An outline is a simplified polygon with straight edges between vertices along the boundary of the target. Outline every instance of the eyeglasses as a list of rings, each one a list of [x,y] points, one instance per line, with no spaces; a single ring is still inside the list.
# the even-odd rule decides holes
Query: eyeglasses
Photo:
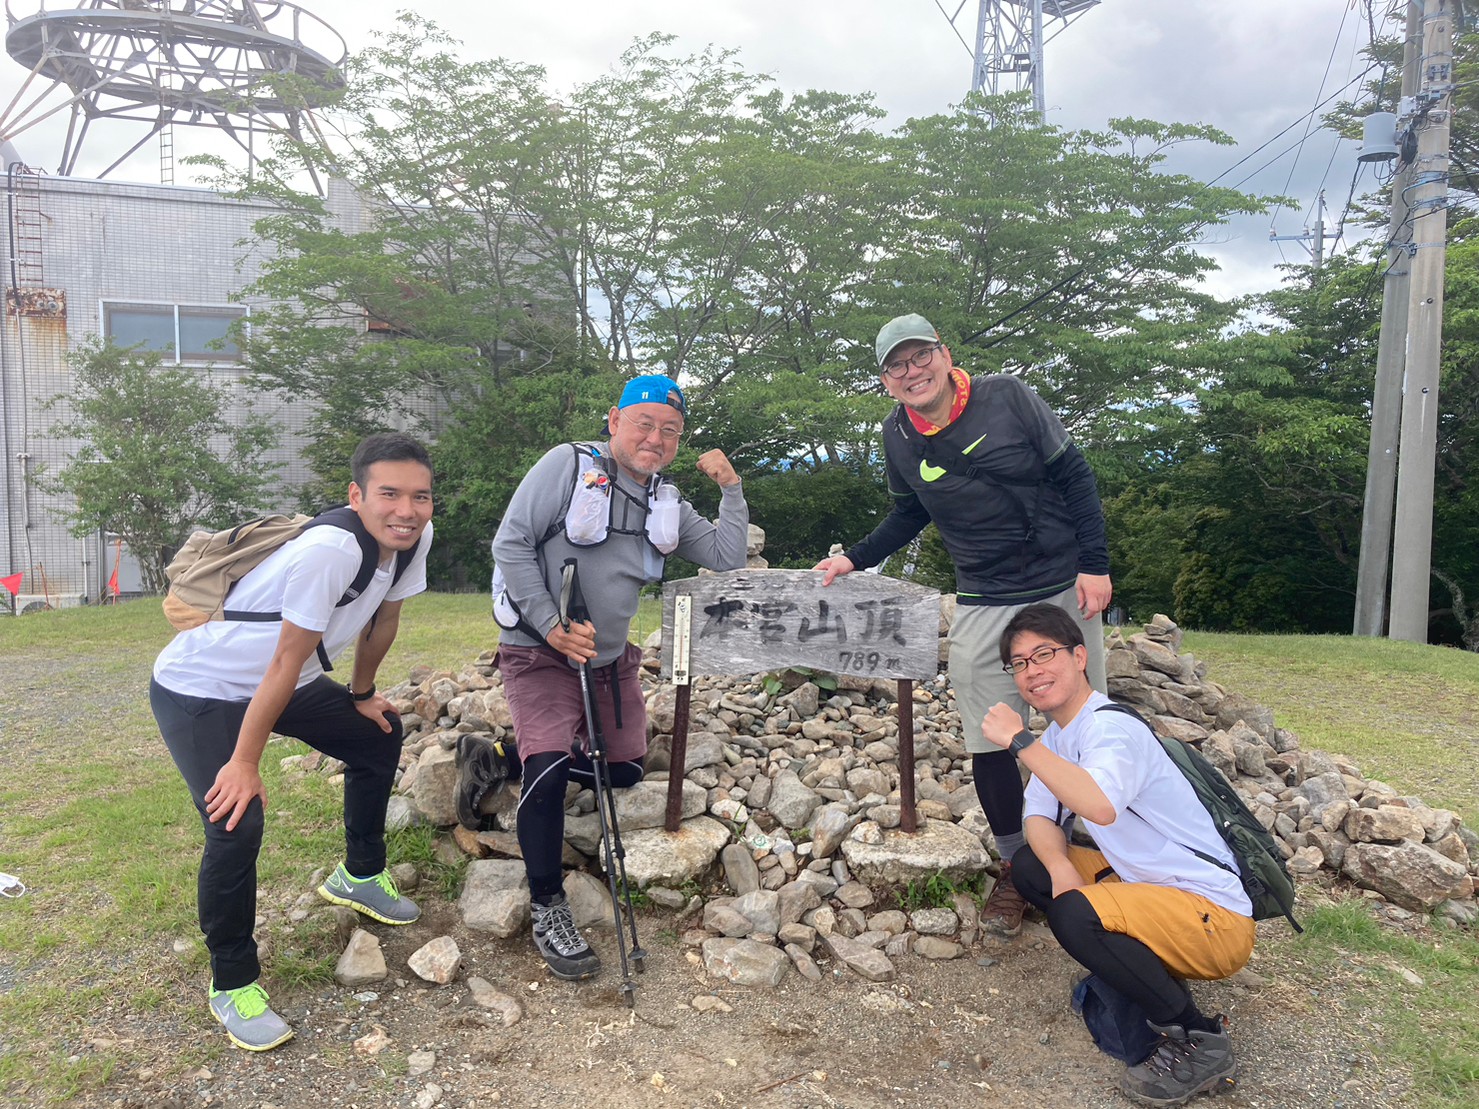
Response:
[[[900,378],[906,374],[910,365],[919,368],[923,368],[929,364],[937,350],[942,349],[942,344],[938,342],[920,349],[906,358],[887,363],[882,368],[885,375],[894,378]]]
[[[648,419],[632,419],[628,422],[632,428],[638,432],[643,439],[650,437],[654,431],[658,432],[663,440],[667,442],[674,442],[679,438],[682,432],[681,426],[667,425],[659,425]]]
[[[1001,669],[1006,673],[1015,675],[1024,671],[1030,663],[1035,665],[1042,666],[1048,664],[1058,652],[1065,650],[1073,651],[1073,646],[1043,646],[1024,658],[1015,658],[1004,664]]]

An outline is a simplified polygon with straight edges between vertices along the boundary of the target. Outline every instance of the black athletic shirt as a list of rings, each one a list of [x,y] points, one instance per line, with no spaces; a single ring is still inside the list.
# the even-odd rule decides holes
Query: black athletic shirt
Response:
[[[956,567],[958,599],[962,604],[1017,605],[1052,596],[1073,585],[1079,573],[1104,575],[1110,572],[1105,527],[1094,475],[1062,424],[1036,393],[1018,379],[1004,374],[973,377],[970,399],[958,419],[930,437],[914,428],[900,404],[884,424],[884,443],[893,509],[874,531],[845,553],[859,570],[873,566],[904,546],[933,520]],[[990,475],[985,478],[947,472],[938,462],[947,444]]]

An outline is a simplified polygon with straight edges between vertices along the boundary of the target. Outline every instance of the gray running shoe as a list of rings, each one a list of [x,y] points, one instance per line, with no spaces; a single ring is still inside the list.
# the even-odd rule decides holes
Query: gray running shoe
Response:
[[[1231,1088],[1237,1070],[1224,1018],[1215,1017],[1222,1031],[1216,1033],[1195,1030],[1188,1033],[1179,1025],[1162,1026],[1151,1023],[1150,1028],[1162,1036],[1161,1042],[1146,1060],[1127,1069],[1121,1080],[1121,1088],[1127,1096],[1142,1103],[1157,1106],[1180,1105],[1200,1093]]]
[[[387,870],[368,878],[355,878],[348,873],[342,862],[317,891],[320,896],[332,903],[349,907],[382,923],[393,925],[405,925],[416,921],[420,915],[419,907],[409,899],[401,895]]]
[[[600,969],[599,958],[586,942],[575,925],[570,907],[565,895],[561,893],[547,906],[536,901],[531,903],[533,941],[555,976],[564,980],[577,980],[593,977]]]
[[[268,1006],[268,995],[258,982],[254,982],[248,986],[219,992],[212,986],[209,991],[209,1004],[212,1014],[225,1029],[230,1039],[236,1046],[249,1051],[265,1051],[276,1047],[294,1037],[294,1030],[274,1011]]]

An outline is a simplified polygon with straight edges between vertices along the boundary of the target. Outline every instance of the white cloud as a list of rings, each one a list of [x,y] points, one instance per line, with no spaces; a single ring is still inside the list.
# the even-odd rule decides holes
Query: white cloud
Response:
[[[415,9],[462,40],[465,58],[501,56],[542,65],[561,91],[603,72],[631,40],[652,31],[674,33],[683,49],[738,47],[746,68],[769,73],[785,89],[824,88],[875,95],[893,123],[946,109],[960,100],[969,83],[970,58],[933,0],[716,0],[678,5],[669,0],[581,0],[536,4],[520,0],[422,0]],[[1351,76],[1353,46],[1366,40],[1364,14],[1341,0],[1104,0],[1047,46],[1045,70],[1050,122],[1069,128],[1102,126],[1110,117],[1129,115],[1169,122],[1202,122],[1221,128],[1238,140],[1238,148],[1195,147],[1177,150],[1171,167],[1207,180],[1310,110],[1342,25],[1326,85],[1327,95]],[[1323,181],[1336,216],[1354,168],[1355,143],[1343,144],[1328,171],[1333,138],[1325,132],[1308,141],[1289,186],[1301,209],[1279,214],[1280,233],[1295,233]],[[1277,285],[1279,253],[1267,240],[1268,217],[1251,217],[1227,229],[1231,240],[1211,249],[1228,269],[1211,283],[1220,292]],[[373,30],[388,30],[405,0],[306,0],[305,7],[335,27],[353,50],[370,44]],[[16,139],[21,154],[36,162],[54,159],[61,144],[62,116]],[[133,138],[94,123],[83,172],[96,172]],[[1288,156],[1250,180],[1248,190],[1282,192],[1293,160]],[[150,143],[123,174],[136,180],[157,179],[157,154]],[[19,64],[0,61],[0,103],[8,103],[25,74]],[[1229,178],[1235,181],[1299,138],[1300,127]],[[974,32],[973,7],[967,4],[959,25],[968,40]],[[175,133],[180,154],[188,150],[194,137],[183,127]],[[1285,245],[1291,260],[1304,254],[1297,245]],[[17,0],[17,15],[29,9]]]

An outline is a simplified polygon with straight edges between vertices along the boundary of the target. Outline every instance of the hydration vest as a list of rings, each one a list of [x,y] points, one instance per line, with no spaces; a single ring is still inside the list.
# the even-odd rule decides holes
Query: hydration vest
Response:
[[[678,547],[681,497],[674,483],[658,474],[648,480],[644,504],[619,487],[617,462],[594,446],[572,443],[573,461],[571,481],[562,512],[535,544],[536,552],[563,531],[566,542],[576,547],[597,547],[614,535],[642,536],[656,557],[652,580],[660,580],[664,558]],[[492,612],[495,622],[504,630],[518,630],[536,640],[544,640],[544,633],[528,623],[509,594],[501,569],[495,564],[492,577]],[[641,530],[615,526],[614,517],[618,497],[643,506],[645,523]]]

